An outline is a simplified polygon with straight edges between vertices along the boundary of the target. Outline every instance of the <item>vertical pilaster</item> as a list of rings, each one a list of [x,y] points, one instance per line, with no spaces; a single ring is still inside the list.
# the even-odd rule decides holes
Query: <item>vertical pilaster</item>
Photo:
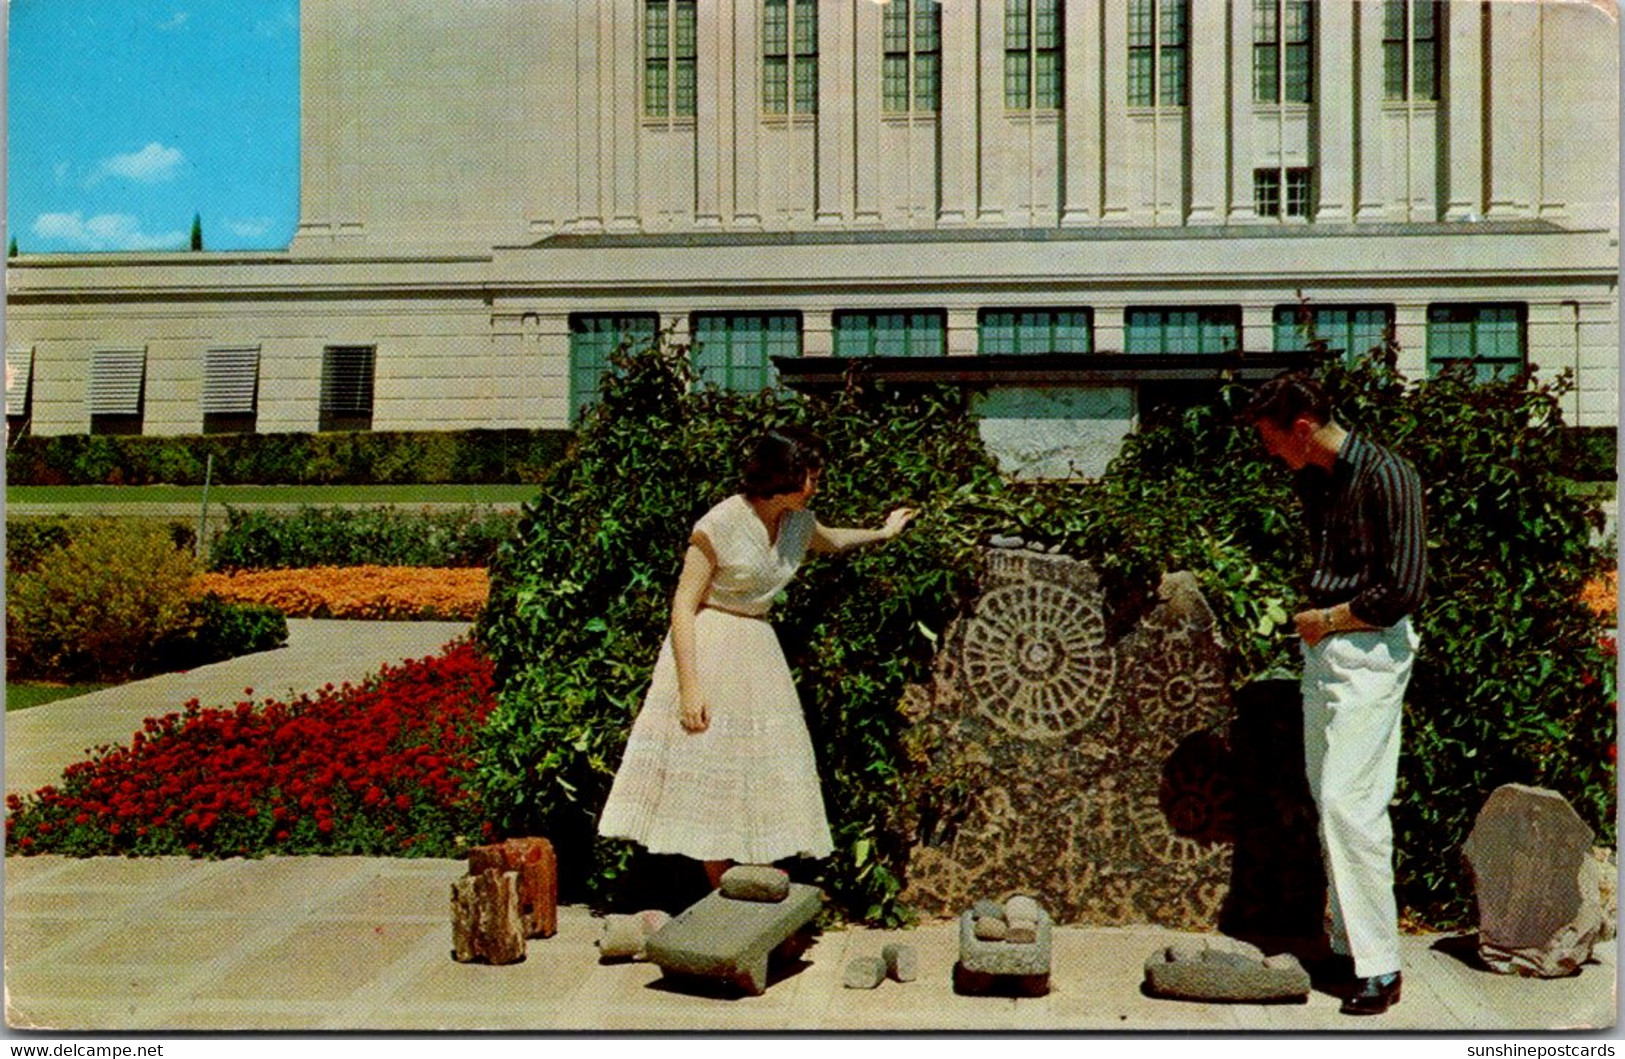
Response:
[[[973,308],[951,308],[947,309],[946,332],[946,346],[947,356],[971,356],[977,354],[979,345],[977,310]]]
[[[1225,74],[1228,29],[1225,4],[1198,0],[1190,6],[1191,30],[1190,38],[1188,134],[1181,138],[1187,146],[1180,152],[1189,175],[1190,198],[1185,219],[1187,223],[1202,225],[1218,224],[1223,220],[1228,150],[1225,115],[1227,78]]]
[[[880,100],[882,7],[876,3],[859,0],[854,15],[852,41],[854,75],[852,91],[855,116],[855,149],[853,178],[855,191],[854,223],[861,225],[880,224],[885,185],[882,177]]]
[[[1318,179],[1316,221],[1324,223],[1345,223],[1353,219],[1355,195],[1355,127],[1360,112],[1356,105],[1355,19],[1360,0],[1324,0],[1314,8],[1314,17],[1318,20],[1314,117],[1318,152],[1314,160]]]
[[[1065,38],[1063,134],[1061,144],[1061,157],[1063,197],[1060,223],[1064,226],[1095,224],[1100,200],[1102,95],[1101,28],[1101,8],[1094,3],[1068,7],[1064,24]]]
[[[1482,90],[1483,36],[1482,7],[1477,3],[1460,3],[1450,6],[1448,21],[1448,47],[1445,66],[1445,131],[1440,141],[1447,145],[1447,195],[1444,218],[1451,221],[1464,221],[1482,212],[1483,176],[1483,121]]]
[[[1101,0],[1102,33],[1103,123],[1103,191],[1102,220],[1107,223],[1125,223],[1130,217],[1133,171],[1129,148],[1127,73],[1127,0]]]
[[[609,105],[609,115],[601,145],[603,153],[600,165],[608,184],[606,197],[612,230],[633,231],[639,229],[638,163],[641,117],[641,53],[639,49],[641,9],[636,0],[630,3],[603,4],[603,16],[608,22],[607,40],[613,42],[608,54],[599,53],[600,68],[609,88],[603,98]]]
[[[720,9],[725,0],[700,0],[697,4],[697,51],[695,141],[695,187],[694,218],[697,227],[712,228],[721,226],[723,204],[722,179],[724,153],[723,116],[731,110],[732,81],[731,72],[732,32]]]
[[[819,105],[816,123],[816,185],[815,224],[840,225],[845,223],[852,210],[852,183],[855,149],[855,99],[857,88],[854,78],[854,11],[868,0],[840,0],[835,3],[825,3],[820,7],[819,34],[820,68]]]
[[[1254,204],[1252,171],[1257,161],[1252,80],[1252,0],[1238,0],[1229,6],[1229,34],[1233,45],[1230,56],[1230,103],[1229,120],[1231,136],[1228,155],[1229,183],[1228,219],[1232,223],[1250,223],[1257,220]]]
[[[1004,218],[1005,181],[1003,175],[1005,164],[1005,132],[1007,125],[1005,117],[1003,68],[1003,21],[1006,0],[975,0],[978,11],[979,67],[979,142],[978,219],[986,224],[1001,224]]]
[[[1383,144],[1383,4],[1378,0],[1360,0],[1355,7],[1358,120],[1355,144],[1355,221],[1360,222],[1379,222],[1384,220],[1386,186]]]
[[[980,150],[978,121],[980,110],[976,94],[968,88],[976,83],[978,44],[978,3],[960,1],[941,5],[942,90],[939,115],[940,131],[940,192],[939,223],[946,226],[963,225],[975,217],[977,206],[977,180]]]
[[[1529,217],[1536,199],[1539,174],[1539,102],[1540,4],[1498,2],[1489,5],[1488,83],[1489,87],[1489,198],[1486,215],[1493,218]]]
[[[576,93],[574,117],[576,148],[575,211],[571,227],[573,231],[599,231],[603,226],[599,181],[601,155],[599,141],[600,128],[599,101],[608,97],[600,77],[599,58],[599,42],[601,38],[600,19],[606,16],[609,5],[600,5],[591,0],[577,0],[575,71],[576,82],[585,90]]]
[[[759,60],[761,39],[760,4],[752,0],[732,0],[734,34],[733,71],[732,78],[735,88],[733,98],[733,222],[737,227],[756,228],[762,225],[760,201],[759,178],[762,163],[758,136],[761,93],[761,64]],[[821,68],[820,92],[829,74]],[[820,40],[820,63],[824,62],[824,42]]]

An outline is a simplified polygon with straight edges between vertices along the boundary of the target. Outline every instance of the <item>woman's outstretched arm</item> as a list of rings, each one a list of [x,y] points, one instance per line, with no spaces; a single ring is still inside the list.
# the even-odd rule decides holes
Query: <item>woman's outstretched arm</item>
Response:
[[[917,513],[915,509],[899,508],[892,511],[881,528],[873,529],[830,527],[815,523],[815,529],[810,546],[813,551],[823,553],[836,553],[867,544],[894,539]]]

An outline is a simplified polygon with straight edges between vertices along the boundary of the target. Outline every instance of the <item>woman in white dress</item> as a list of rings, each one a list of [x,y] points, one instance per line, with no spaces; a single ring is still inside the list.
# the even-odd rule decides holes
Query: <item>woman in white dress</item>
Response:
[[[713,888],[732,862],[764,864],[792,856],[825,857],[833,850],[810,738],[785,657],[766,615],[773,598],[788,584],[807,551],[831,553],[896,537],[916,513],[907,507],[893,510],[879,530],[822,526],[806,506],[817,490],[824,461],[822,443],[808,431],[781,427],[758,440],[743,472],[743,490],[710,509],[693,528],[673,602],[670,627],[598,825],[601,836],[632,839],[655,853],[679,853],[703,862]]]

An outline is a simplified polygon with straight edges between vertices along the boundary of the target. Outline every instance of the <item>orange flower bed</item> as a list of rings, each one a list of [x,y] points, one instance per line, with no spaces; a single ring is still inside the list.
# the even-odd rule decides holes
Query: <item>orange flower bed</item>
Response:
[[[481,568],[432,568],[363,566],[249,571],[203,574],[193,584],[198,596],[212,592],[231,602],[262,604],[276,608],[289,617],[341,618],[384,620],[473,620],[484,607],[489,591],[487,572]]]
[[[1616,570],[1588,583],[1582,593],[1582,601],[1599,617],[1612,619],[1616,612],[1618,591],[1618,574]]]

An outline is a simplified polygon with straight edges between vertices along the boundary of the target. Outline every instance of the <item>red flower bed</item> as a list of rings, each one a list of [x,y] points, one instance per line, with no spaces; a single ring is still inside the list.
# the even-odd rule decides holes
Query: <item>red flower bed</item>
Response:
[[[181,712],[147,720],[128,747],[102,746],[94,757],[68,767],[59,786],[46,786],[26,798],[8,796],[6,848],[9,853],[241,855],[307,853],[453,856],[488,833],[475,798],[466,787],[474,733],[494,704],[491,664],[466,640],[453,642],[440,655],[385,668],[361,686],[328,687],[288,703],[239,701],[233,708],[203,708],[193,699]]]

